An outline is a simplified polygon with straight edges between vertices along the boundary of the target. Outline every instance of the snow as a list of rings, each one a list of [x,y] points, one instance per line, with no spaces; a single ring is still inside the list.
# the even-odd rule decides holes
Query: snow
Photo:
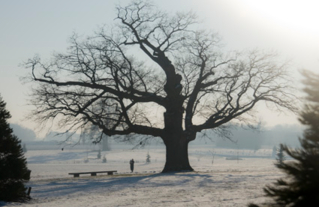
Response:
[[[175,207],[194,206],[220,206],[224,207],[247,206],[250,202],[261,203],[265,201],[263,190],[264,185],[270,184],[283,175],[274,165],[275,160],[270,157],[272,149],[262,149],[257,151],[247,150],[213,149],[208,146],[191,146],[189,150],[191,166],[196,170],[193,172],[160,174],[165,162],[165,149],[161,147],[153,147],[132,150],[128,148],[115,147],[112,151],[102,152],[102,158],[105,154],[108,163],[102,163],[102,159],[98,159],[96,149],[70,148],[60,149],[30,150],[26,153],[28,168],[32,170],[31,179],[26,185],[32,188],[31,194],[32,200],[26,203],[1,203],[5,206],[24,206],[31,207],[86,206],[94,207],[105,206],[171,206]],[[81,175],[77,179],[67,173],[75,172],[98,171],[117,170],[115,175],[98,174],[97,176]],[[129,161],[132,157],[135,161],[135,172],[130,174]],[[241,156],[241,160],[225,160],[230,156]],[[146,163],[147,152],[151,157],[151,163]],[[86,158],[90,161],[85,163]]]

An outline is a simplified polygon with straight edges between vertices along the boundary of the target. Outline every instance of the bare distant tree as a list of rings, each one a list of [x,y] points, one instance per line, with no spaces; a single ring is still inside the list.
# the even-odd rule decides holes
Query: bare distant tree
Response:
[[[120,23],[110,30],[103,29],[88,39],[80,42],[76,36],[71,37],[71,44],[66,54],[55,54],[51,62],[45,64],[37,57],[28,61],[25,66],[30,68],[32,81],[38,84],[33,92],[32,101],[36,109],[32,112],[39,122],[55,119],[60,120],[60,125],[74,130],[92,124],[97,126],[108,136],[138,134],[161,138],[166,146],[166,162],[163,172],[193,170],[189,163],[188,156],[188,143],[196,138],[196,134],[207,129],[217,129],[232,120],[236,119],[242,121],[258,102],[266,102],[279,109],[285,109],[294,110],[294,96],[289,93],[289,84],[288,75],[284,64],[276,63],[276,55],[257,51],[224,55],[220,49],[220,42],[217,35],[206,31],[196,31],[193,26],[197,24],[194,13],[178,13],[173,16],[155,9],[153,5],[147,1],[134,1],[126,7],[117,6],[117,19]],[[163,117],[151,113],[152,108],[163,112]]]

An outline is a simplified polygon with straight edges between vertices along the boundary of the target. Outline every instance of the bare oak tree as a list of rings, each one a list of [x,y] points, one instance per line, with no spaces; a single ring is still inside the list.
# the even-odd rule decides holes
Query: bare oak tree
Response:
[[[173,16],[156,10],[154,6],[147,1],[133,1],[130,5],[123,7],[117,7],[117,19],[119,23],[113,28],[109,30],[102,29],[93,36],[81,41],[74,35],[71,39],[71,44],[66,54],[55,54],[50,63],[43,63],[37,56],[26,63],[26,67],[32,71],[31,76],[32,81],[37,83],[32,95],[32,101],[36,109],[32,112],[39,122],[58,118],[60,125],[75,130],[88,125],[97,125],[103,133],[109,136],[138,134],[161,138],[166,146],[166,162],[163,172],[178,171],[192,171],[188,158],[188,143],[196,138],[196,134],[207,129],[217,129],[223,125],[235,119],[242,120],[258,103],[263,101],[271,104],[278,109],[285,109],[294,110],[294,97],[289,91],[289,82],[285,65],[276,63],[276,55],[259,51],[247,52],[243,54],[235,53],[226,55],[221,52],[219,39],[217,35],[206,31],[196,31],[193,27],[197,25],[195,15],[191,13],[178,13]],[[156,107],[163,110],[163,117],[156,114],[151,115],[150,110]]]

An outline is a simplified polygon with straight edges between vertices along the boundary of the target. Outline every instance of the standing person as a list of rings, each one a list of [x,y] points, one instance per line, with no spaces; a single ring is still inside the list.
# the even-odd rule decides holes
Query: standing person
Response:
[[[132,173],[134,170],[134,159],[133,159],[131,160],[130,161],[130,167]]]

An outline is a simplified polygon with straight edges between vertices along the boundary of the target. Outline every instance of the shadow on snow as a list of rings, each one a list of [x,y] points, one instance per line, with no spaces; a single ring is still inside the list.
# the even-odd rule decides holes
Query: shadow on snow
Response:
[[[123,189],[139,187],[166,187],[178,185],[181,186],[193,181],[195,179],[200,179],[200,180],[195,187],[200,187],[208,184],[214,182],[212,175],[204,174],[199,174],[194,172],[192,173],[167,173],[163,174],[143,175],[137,175],[122,177],[116,177],[116,176],[104,178],[105,177],[95,177],[83,178],[85,177],[63,180],[56,180],[50,182],[44,181],[32,181],[28,184],[32,187],[32,198],[41,198],[56,197],[70,195],[74,193],[88,192],[93,193],[104,193],[123,190]]]

